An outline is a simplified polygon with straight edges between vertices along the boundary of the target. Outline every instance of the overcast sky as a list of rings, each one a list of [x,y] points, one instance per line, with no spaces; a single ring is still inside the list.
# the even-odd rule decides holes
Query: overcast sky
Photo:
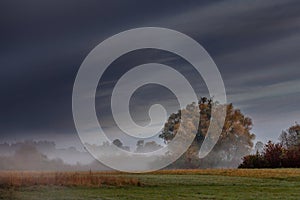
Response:
[[[198,41],[209,53],[219,68],[225,84],[229,101],[253,119],[254,126],[253,131],[260,141],[277,140],[281,130],[285,129],[300,119],[300,11],[300,1],[294,0],[236,1],[190,1],[186,0],[146,1],[134,0],[130,1],[118,0],[19,0],[1,0],[0,5],[0,114],[0,142],[29,139],[47,139],[56,141],[59,145],[78,146],[80,143],[76,133],[72,115],[72,89],[76,74],[83,60],[94,47],[107,38],[122,31],[133,28],[149,26],[165,27],[179,31]],[[97,110],[106,114],[98,116],[100,121],[110,132],[115,133],[114,124],[111,114],[107,107],[113,86],[123,73],[136,65],[151,62],[159,62],[173,67],[184,74],[194,84],[199,97],[206,95],[207,91],[201,77],[196,77],[186,61],[168,52],[153,50],[140,50],[121,57],[111,65],[100,83],[96,101]],[[153,85],[138,90],[133,99],[133,119],[142,125],[147,118],[147,110],[151,104],[158,102],[170,108],[169,113],[173,111],[178,105],[174,99],[174,95],[164,88]]]

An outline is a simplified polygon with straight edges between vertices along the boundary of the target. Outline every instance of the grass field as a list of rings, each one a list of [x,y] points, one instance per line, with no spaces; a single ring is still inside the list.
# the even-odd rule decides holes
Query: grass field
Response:
[[[143,174],[131,174],[112,172],[108,173],[98,172],[67,172],[61,173],[45,172],[41,173],[37,172],[0,172],[0,199],[22,199],[27,200],[50,199],[80,200],[131,199],[151,199],[155,200],[160,199],[257,199],[300,199],[300,169],[234,169],[230,170],[220,169],[210,169],[206,170],[172,170]]]

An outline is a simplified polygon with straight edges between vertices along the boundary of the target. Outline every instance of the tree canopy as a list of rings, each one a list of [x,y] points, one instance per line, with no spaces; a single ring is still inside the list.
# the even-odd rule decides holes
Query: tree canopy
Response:
[[[189,123],[188,128],[193,129],[198,129],[194,140],[192,144],[186,152],[174,163],[169,167],[180,168],[192,168],[225,167],[237,167],[240,162],[242,157],[250,153],[253,146],[253,142],[255,135],[251,132],[252,124],[252,120],[244,115],[239,109],[237,109],[231,104],[226,105],[227,111],[225,122],[221,134],[217,143],[209,154],[204,159],[199,159],[198,153],[202,143],[207,134],[211,119],[212,104],[213,105],[219,104],[211,99],[204,97],[198,102],[198,106],[196,103],[189,104],[184,111],[187,112],[194,112],[197,105],[200,111],[200,115],[199,124],[195,123],[199,120],[191,120],[192,123]],[[176,135],[180,125],[181,109],[176,113],[171,114],[165,125],[163,130],[159,137],[163,139],[165,143],[170,142]]]

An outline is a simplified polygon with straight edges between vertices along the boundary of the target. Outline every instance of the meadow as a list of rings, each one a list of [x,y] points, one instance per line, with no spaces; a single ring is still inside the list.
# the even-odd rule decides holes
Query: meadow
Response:
[[[300,199],[300,169],[205,169],[201,170],[166,170],[149,173],[133,174],[114,172],[27,172],[0,172],[0,199],[33,200],[43,199],[56,200],[80,200],[131,199],[224,199]]]

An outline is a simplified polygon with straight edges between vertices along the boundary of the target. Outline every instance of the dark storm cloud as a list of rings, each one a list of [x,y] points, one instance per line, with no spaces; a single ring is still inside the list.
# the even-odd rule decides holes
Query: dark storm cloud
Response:
[[[299,110],[296,101],[300,100],[299,82],[300,46],[300,26],[299,1],[201,1],[120,1],[73,0],[61,1],[47,1],[29,0],[21,1],[5,0],[0,2],[0,22],[1,26],[0,39],[0,72],[1,111],[0,122],[2,138],[17,137],[23,137],[35,134],[61,138],[61,135],[75,134],[72,116],[71,99],[73,83],[78,69],[85,56],[100,42],[112,35],[127,29],[143,26],[160,26],[174,29],[182,32],[192,37],[202,44],[214,59],[223,77],[228,94],[229,101],[242,108],[244,112],[255,118],[257,134],[268,131],[268,136],[276,139],[282,126],[287,126],[299,118]],[[115,84],[118,73],[111,70],[104,81],[107,87],[100,95],[107,99],[110,95],[111,87]],[[171,59],[170,66],[176,65],[192,77],[192,73],[187,66],[171,56],[164,58],[157,53],[156,60]],[[282,117],[278,116],[285,116],[284,124],[277,123]],[[262,118],[267,119],[268,125],[264,126]],[[99,108],[107,105],[98,103]],[[123,63],[133,63],[125,59]],[[276,125],[270,126],[272,119]],[[151,92],[145,96],[152,96]]]

